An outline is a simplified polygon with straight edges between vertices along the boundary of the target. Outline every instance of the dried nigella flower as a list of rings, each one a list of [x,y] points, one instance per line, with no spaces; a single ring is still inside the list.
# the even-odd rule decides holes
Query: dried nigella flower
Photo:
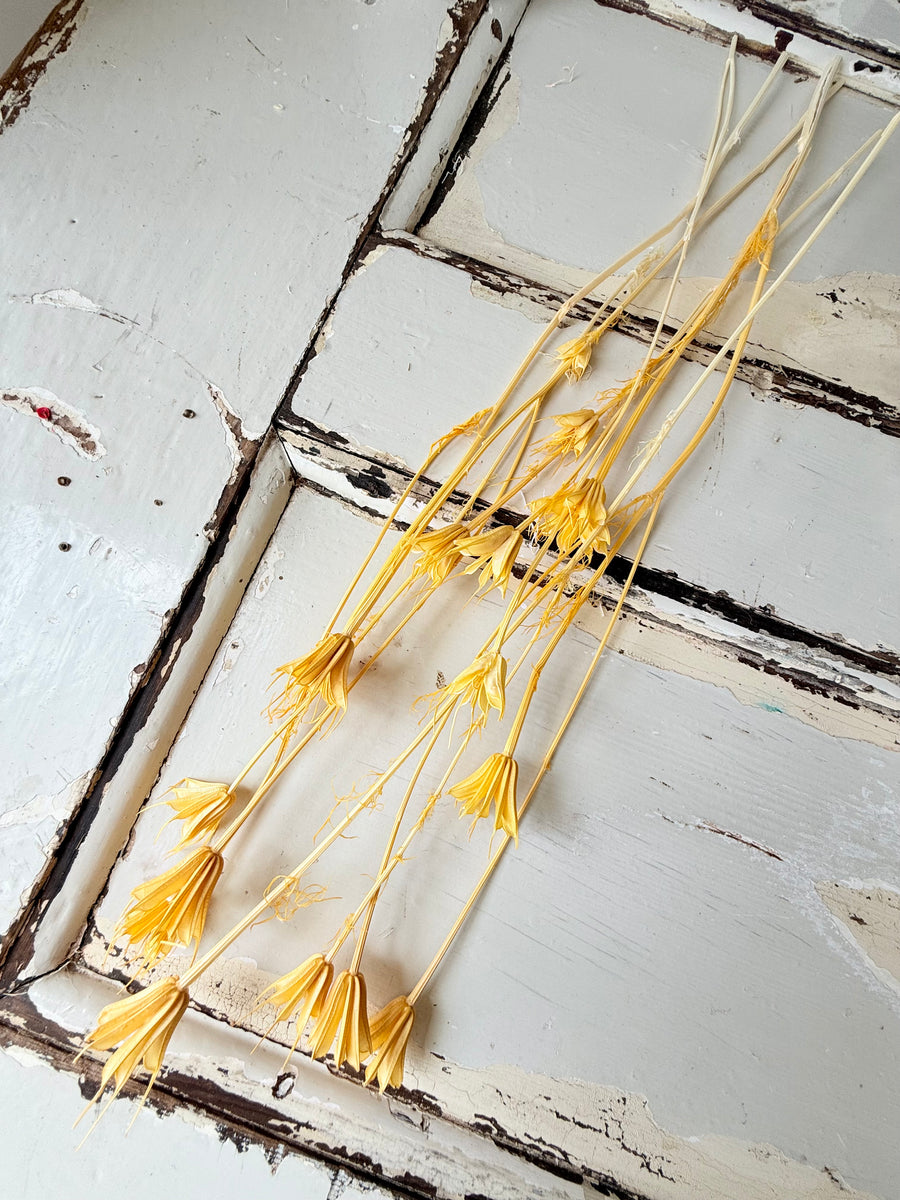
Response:
[[[373,1078],[377,1078],[379,1091],[383,1093],[386,1087],[398,1087],[402,1085],[405,1054],[415,1015],[414,1009],[405,996],[400,996],[389,1002],[373,1019],[370,1027],[373,1056],[366,1069],[365,1082],[369,1083]]]
[[[478,820],[489,816],[491,805],[495,807],[495,829],[504,831],[517,842],[518,836],[516,792],[518,773],[518,764],[512,756],[502,753],[494,753],[477,770],[450,789],[451,794],[460,802],[461,814],[474,817],[473,826]]]

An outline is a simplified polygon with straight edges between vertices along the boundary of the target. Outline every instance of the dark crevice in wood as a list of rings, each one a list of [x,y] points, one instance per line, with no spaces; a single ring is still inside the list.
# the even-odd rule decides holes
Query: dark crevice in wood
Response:
[[[846,642],[838,636],[807,629],[781,617],[769,606],[754,607],[736,600],[723,591],[713,591],[680,578],[674,572],[641,565],[635,575],[634,586],[650,595],[671,599],[689,608],[716,616],[743,630],[764,635],[791,645],[799,645],[864,672],[891,677],[900,676],[900,656],[888,649],[858,647]],[[334,464],[336,471],[375,498],[396,497],[413,476],[411,472],[347,447],[346,439],[318,427],[308,420],[292,417],[290,421],[283,421],[280,428],[291,444],[303,454],[307,454],[309,444],[320,443],[323,448],[339,453],[341,461]],[[835,686],[802,671],[792,672],[786,678],[804,690],[822,690],[820,694],[833,695]],[[617,555],[608,567],[607,576],[616,584],[623,584],[633,564],[627,556]],[[414,493],[416,500],[427,501],[439,485],[437,481],[422,476]],[[497,513],[496,523],[514,525],[520,523],[525,513],[504,509]],[[325,487],[302,478],[302,486],[311,486],[322,494],[356,507],[352,502]],[[447,512],[463,506],[469,497],[463,490],[456,490],[446,501]],[[754,661],[751,656],[746,663],[762,670],[764,660]],[[378,479],[377,490],[365,486],[367,482]],[[364,509],[368,515],[381,519],[379,513]],[[359,469],[347,469],[351,462],[359,462]],[[596,569],[600,560],[596,557],[589,569]],[[407,528],[401,521],[395,525],[400,530]]]
[[[763,22],[778,29],[805,36],[816,41],[853,54],[858,54],[877,64],[900,67],[900,50],[858,34],[836,28],[810,14],[808,10],[801,11],[786,8],[769,0],[732,0],[737,11],[747,11]],[[874,69],[867,63],[855,64],[855,69]]]
[[[821,44],[861,56],[878,64],[900,67],[900,52],[873,40],[839,30],[803,12],[789,10],[766,0],[732,0],[737,11],[746,11],[774,29],[772,46],[740,36],[738,52],[772,62],[795,34],[807,37]],[[690,32],[716,44],[727,45],[732,35],[730,31],[686,14],[681,17],[655,10],[647,0],[593,0],[601,7],[648,18],[655,23],[684,32]],[[805,78],[811,74],[810,70],[795,62],[789,62],[786,67],[789,72]],[[723,13],[722,22],[727,19]]]
[[[237,515],[249,490],[252,473],[261,443],[248,443],[253,449],[242,462],[236,478],[222,493],[213,519],[208,526],[217,530],[193,577],[186,587],[179,605],[168,614],[168,624],[143,672],[141,683],[126,704],[110,742],[78,809],[66,826],[52,862],[32,887],[30,899],[7,937],[0,959],[0,991],[24,985],[21,976],[32,956],[35,932],[44,912],[63,887],[68,873],[97,815],[106,789],[153,710],[179,655],[185,648],[204,606],[209,575],[221,558],[229,541]]]
[[[147,1100],[148,1105],[163,1115],[187,1108],[213,1122],[221,1141],[231,1141],[240,1152],[252,1144],[259,1147],[273,1167],[287,1151],[309,1157],[340,1169],[362,1181],[385,1186],[395,1194],[413,1200],[441,1200],[441,1189],[409,1171],[393,1176],[368,1154],[323,1141],[312,1124],[291,1117],[262,1101],[239,1096],[208,1079],[185,1075],[172,1068],[164,1068]],[[436,1109],[448,1123],[468,1133],[484,1137],[513,1158],[522,1160],[554,1177],[589,1186],[595,1193],[616,1200],[647,1200],[645,1195],[621,1188],[605,1173],[571,1163],[565,1151],[546,1142],[526,1144],[504,1129],[495,1119],[477,1115],[471,1123],[449,1118],[429,1095],[401,1088],[389,1090],[389,1096],[432,1117]],[[74,1062],[80,1039],[39,1013],[26,994],[21,994],[0,1000],[0,1041],[20,1046],[42,1057],[52,1068],[77,1076],[84,1100],[92,1098],[99,1084],[100,1063],[91,1055]],[[138,1100],[144,1093],[145,1083],[131,1078],[122,1089],[122,1095]],[[624,1149],[645,1158],[641,1152],[630,1149],[619,1136],[612,1138]],[[597,1129],[598,1136],[610,1136],[610,1130]],[[660,1172],[650,1165],[651,1174]]]
[[[277,414],[290,411],[293,398],[305,372],[316,351],[316,343],[346,282],[358,267],[367,242],[376,226],[381,214],[403,171],[415,152],[424,129],[430,120],[439,99],[450,80],[475,28],[488,9],[488,0],[458,0],[447,11],[454,30],[440,51],[424,91],[424,96],[408,129],[381,191],[363,223],[335,290],[326,303],[281,399]]]
[[[67,50],[71,42],[84,0],[61,0],[0,78],[0,134],[7,131],[30,104],[33,90],[53,59]]]
[[[508,62],[514,39],[514,34],[509,40],[482,89],[465,122],[452,152],[437,184],[417,224],[417,229],[425,226],[433,219],[452,190],[459,171],[468,158],[474,144],[480,134],[510,77]]]
[[[900,408],[879,398],[797,368],[774,364],[745,354],[736,373],[737,378],[768,398],[826,410],[846,419],[893,437],[900,437]],[[395,246],[464,272],[481,285],[500,296],[514,294],[554,312],[568,297],[568,293],[528,279],[507,269],[487,264],[458,252],[445,249],[423,241],[417,236],[392,232],[373,236],[366,252],[380,245]],[[656,318],[626,312],[615,327],[617,332],[647,344],[656,330]],[[684,354],[685,359],[703,364],[708,363],[722,345],[710,339],[695,342]],[[572,309],[569,323],[587,321],[603,306],[602,302],[586,299]],[[670,338],[675,332],[674,326],[666,325],[663,333]],[[727,355],[722,368],[731,360]]]

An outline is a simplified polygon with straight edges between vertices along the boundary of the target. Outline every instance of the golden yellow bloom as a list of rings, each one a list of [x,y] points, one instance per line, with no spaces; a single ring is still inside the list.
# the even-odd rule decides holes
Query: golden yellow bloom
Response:
[[[320,1017],[333,976],[333,966],[321,953],[312,956],[299,966],[270,985],[259,998],[261,1002],[281,1007],[275,1022],[286,1020],[296,1011],[296,1036],[291,1050],[296,1047],[309,1020]]]
[[[494,829],[506,831],[517,843],[518,835],[516,794],[518,767],[517,761],[508,754],[496,753],[488,757],[481,767],[450,789],[451,794],[460,802],[462,815],[474,816],[473,827],[478,820],[489,816],[491,805],[495,805],[495,818]]]
[[[462,571],[468,575],[480,570],[479,587],[498,586],[504,595],[522,543],[522,535],[513,527],[505,526],[478,534],[464,534],[456,539],[455,546],[463,556],[476,559]]]
[[[122,917],[117,935],[123,935],[131,946],[140,946],[140,958],[145,967],[150,967],[177,945],[189,946],[194,939],[199,944],[213,891],[223,868],[223,857],[208,845],[195,850],[168,871],[132,890],[133,901]]]
[[[97,1102],[111,1079],[115,1079],[114,1096],[118,1094],[129,1078],[141,1063],[150,1073],[147,1091],[151,1088],[159,1072],[168,1043],[188,1004],[188,991],[180,987],[175,977],[168,977],[134,995],[128,995],[104,1008],[99,1016],[96,1027],[85,1039],[84,1049],[90,1051],[111,1049],[118,1043],[122,1043],[102,1068],[100,1088],[90,1103]]]
[[[453,680],[441,694],[447,697],[460,696],[464,703],[470,703],[476,713],[480,710],[480,720],[486,719],[491,708],[496,709],[501,720],[505,707],[505,685],[507,669],[506,659],[497,651],[487,651]]]
[[[358,1071],[362,1060],[372,1051],[366,1007],[366,988],[362,974],[345,970],[338,975],[310,1036],[309,1047],[314,1058],[324,1057],[333,1044],[335,1064],[346,1062]]]
[[[553,420],[559,427],[558,431],[535,446],[535,455],[550,460],[569,454],[579,457],[596,433],[602,414],[594,409],[584,408],[573,412],[553,416]]]
[[[574,382],[582,378],[589,365],[594,345],[597,339],[596,333],[582,333],[582,334],[559,347],[556,352],[556,356],[564,366],[566,374],[570,381]]]
[[[284,677],[285,681],[283,689],[270,706],[269,712],[271,719],[300,718],[317,698],[321,698],[328,708],[345,710],[347,706],[348,674],[355,647],[353,640],[348,634],[334,633],[326,636],[307,655],[280,666],[275,673],[275,678]]]
[[[387,1086],[398,1087],[402,1085],[405,1054],[415,1015],[414,1008],[404,995],[389,1002],[374,1018],[371,1024],[371,1036],[373,1056],[366,1069],[365,1082],[369,1083],[377,1075],[379,1090],[382,1094]]]
[[[555,536],[558,548],[564,554],[590,555],[596,551],[605,551],[611,541],[605,504],[605,490],[599,479],[592,478],[533,501],[530,507],[538,535],[549,539]]]
[[[181,838],[173,849],[179,850],[193,841],[207,840],[215,832],[223,816],[233,801],[233,797],[225,784],[186,778],[171,788],[165,803],[173,809],[175,814],[170,820],[182,820]]]
[[[417,535],[412,541],[412,550],[420,555],[413,569],[413,578],[428,573],[436,586],[442,583],[457,565],[461,556],[455,545],[456,540],[466,532],[466,526],[460,522],[453,522]]]

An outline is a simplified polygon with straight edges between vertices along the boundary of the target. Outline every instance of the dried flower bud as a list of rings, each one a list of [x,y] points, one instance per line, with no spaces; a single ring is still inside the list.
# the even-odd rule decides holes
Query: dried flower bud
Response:
[[[466,534],[456,539],[455,546],[463,556],[476,559],[464,569],[463,574],[472,574],[480,570],[479,587],[498,586],[504,595],[522,543],[522,536],[517,529],[505,526],[478,534]]]
[[[355,649],[353,639],[347,634],[328,634],[306,655],[283,665],[276,670],[274,678],[284,677],[285,682],[282,690],[269,707],[270,719],[300,719],[316,699],[322,699],[328,708],[345,710],[347,706],[349,669]]]
[[[188,946],[201,938],[212,894],[224,866],[222,855],[206,845],[192,852],[167,871],[132,890],[133,901],[122,917],[117,934],[123,936],[131,946],[140,946],[140,960],[148,968],[177,945]]]
[[[565,343],[557,349],[556,356],[564,366],[566,374],[571,383],[581,379],[589,366],[592,352],[598,336],[592,331],[581,335]]]
[[[555,538],[561,553],[589,556],[596,551],[605,551],[611,541],[605,502],[605,490],[599,479],[591,478],[532,502],[530,508],[538,536],[549,539]]]
[[[462,815],[474,816],[473,828],[477,821],[489,816],[491,805],[495,807],[495,830],[502,830],[518,842],[516,790],[518,774],[518,763],[509,755],[495,752],[477,770],[450,789],[451,794],[459,801]]]
[[[505,707],[505,686],[507,667],[506,659],[497,651],[487,651],[453,680],[441,694],[446,697],[459,696],[463,701],[471,704],[476,716],[483,720],[489,715],[490,708],[496,709],[501,720]]]
[[[358,1070],[362,1061],[371,1051],[371,1041],[366,1009],[366,989],[362,974],[344,970],[339,974],[333,985],[310,1037],[309,1045],[313,1058],[322,1058],[333,1045],[335,1062],[339,1065],[345,1061]]]
[[[366,1069],[365,1079],[366,1084],[377,1076],[379,1091],[383,1093],[386,1087],[398,1087],[402,1085],[405,1054],[415,1015],[414,1008],[404,995],[391,1001],[374,1017],[370,1027],[373,1056]]]
[[[178,850],[195,841],[205,841],[215,833],[222,818],[233,801],[233,797],[225,784],[186,778],[171,788],[165,803],[173,809],[175,814],[170,820],[182,820],[181,837],[174,849]]]
[[[454,522],[417,535],[412,541],[412,549],[420,556],[413,568],[413,578],[426,574],[430,576],[433,584],[438,585],[443,582],[459,562],[461,555],[455,544],[456,540],[466,532],[466,526],[460,522]]]
[[[270,985],[259,998],[261,1002],[281,1007],[275,1022],[287,1020],[296,1012],[296,1035],[291,1051],[296,1047],[309,1020],[318,1018],[321,1014],[333,976],[333,966],[321,953],[312,956],[299,966]]]
[[[168,1043],[188,1004],[189,996],[174,977],[168,977],[134,995],[128,995],[104,1008],[100,1014],[95,1028],[85,1039],[84,1049],[88,1051],[112,1049],[117,1043],[122,1043],[102,1068],[100,1088],[90,1103],[98,1101],[111,1078],[115,1080],[114,1096],[118,1094],[129,1078],[141,1064],[151,1073],[147,1091],[151,1088],[159,1072]]]

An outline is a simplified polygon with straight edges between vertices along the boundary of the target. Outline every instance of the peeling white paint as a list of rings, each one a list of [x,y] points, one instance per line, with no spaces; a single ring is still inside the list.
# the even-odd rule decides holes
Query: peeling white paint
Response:
[[[93,462],[108,453],[101,441],[100,431],[77,409],[67,403],[50,390],[39,387],[17,388],[0,386],[0,404],[14,411],[38,420],[44,428],[81,457]],[[43,410],[49,410],[49,414],[44,418]]]
[[[285,557],[285,551],[273,541],[269,546],[262,558],[256,573],[256,582],[254,592],[257,599],[262,599],[278,576],[278,565]]]
[[[72,309],[100,315],[121,324],[136,326],[136,322],[129,318],[108,309],[73,288],[57,288],[34,294],[28,297],[12,297],[16,299],[24,300],[28,303],[49,305],[55,307]]]
[[[835,919],[837,926],[861,955],[875,975],[885,984],[900,993],[900,892],[876,883],[843,883],[829,882],[817,884],[816,891]]]

